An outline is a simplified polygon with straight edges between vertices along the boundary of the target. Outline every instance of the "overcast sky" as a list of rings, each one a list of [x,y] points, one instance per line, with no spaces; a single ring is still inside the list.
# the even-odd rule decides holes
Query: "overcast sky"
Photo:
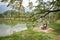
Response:
[[[24,7],[28,6],[29,0],[23,0],[23,4],[21,4],[25,6]],[[36,0],[30,0],[30,2],[33,2],[34,7],[36,4],[37,6]]]

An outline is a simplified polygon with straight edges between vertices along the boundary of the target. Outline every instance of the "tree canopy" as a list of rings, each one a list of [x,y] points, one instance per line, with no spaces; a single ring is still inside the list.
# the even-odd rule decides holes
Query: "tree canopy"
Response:
[[[48,14],[53,12],[54,14],[53,15],[57,14],[56,18],[57,16],[59,19],[60,15],[59,17],[60,11],[60,0],[48,0],[50,1],[47,0],[46,2],[43,0],[36,0],[36,4],[37,3],[39,4],[35,6],[33,6],[33,2],[30,2],[30,0],[29,1],[28,5],[29,4],[28,6],[30,10],[28,11],[33,10],[31,11],[33,12],[25,12],[27,13],[32,13],[30,17],[30,19],[32,19],[34,21],[39,20],[37,19],[42,18],[48,15]],[[8,3],[7,7],[10,6],[12,6],[15,11],[20,12],[17,14],[21,15],[19,14],[23,13],[27,10],[25,10],[26,8],[22,5],[23,1],[24,0],[1,0],[1,2],[5,2]],[[32,8],[36,8],[34,9],[32,10]],[[19,15],[19,17],[20,17],[20,16]]]

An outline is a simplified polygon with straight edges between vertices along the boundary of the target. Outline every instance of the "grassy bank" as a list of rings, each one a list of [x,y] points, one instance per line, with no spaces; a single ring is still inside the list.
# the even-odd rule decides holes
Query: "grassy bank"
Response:
[[[29,29],[27,30],[15,33],[9,36],[4,37],[0,37],[0,40],[55,40],[55,37],[60,34],[60,21],[58,22],[52,23],[47,26],[50,27],[54,29],[54,31],[50,33],[46,34],[48,33],[44,33],[40,32],[41,33],[37,32],[34,32],[32,31],[33,27],[29,27]]]
[[[30,30],[27,30],[20,32],[12,34],[12,35],[4,37],[0,37],[0,40],[54,40],[54,35],[55,37],[54,33],[50,33],[48,34],[42,33],[34,32]]]
[[[58,35],[60,35],[60,20],[59,20],[54,23],[49,24],[48,26],[54,29],[54,32]]]

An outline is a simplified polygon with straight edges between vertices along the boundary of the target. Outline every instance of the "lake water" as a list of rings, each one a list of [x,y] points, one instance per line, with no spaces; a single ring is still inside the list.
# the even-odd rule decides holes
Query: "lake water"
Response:
[[[15,32],[24,31],[22,30],[27,30],[27,28],[26,24],[16,24],[16,25],[12,27],[8,25],[4,24],[0,24],[0,36],[7,36],[13,34]]]

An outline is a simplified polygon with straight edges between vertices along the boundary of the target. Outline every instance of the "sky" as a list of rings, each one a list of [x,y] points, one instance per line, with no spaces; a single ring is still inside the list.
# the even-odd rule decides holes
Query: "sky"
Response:
[[[12,8],[10,6],[9,7],[7,7],[7,4],[3,2],[0,2],[0,13],[2,13],[8,10],[11,10]],[[29,0],[23,0],[23,3],[22,4],[26,9],[25,9],[26,11],[31,11],[27,7],[29,2]],[[36,3],[36,0],[30,0],[30,2],[33,2],[33,6],[36,6],[38,3]],[[49,1],[49,0],[44,0],[46,2],[46,1]],[[50,0],[51,1],[51,0]]]
[[[0,2],[0,13],[2,13],[8,10],[9,10],[13,9],[9,6],[8,8],[6,4],[7,3],[2,2]]]
[[[26,7],[28,6],[29,0],[24,0],[23,1],[22,6],[23,4],[25,8]],[[30,0],[31,3],[32,2],[33,2],[33,6],[35,6],[39,3],[36,3],[36,0]]]

